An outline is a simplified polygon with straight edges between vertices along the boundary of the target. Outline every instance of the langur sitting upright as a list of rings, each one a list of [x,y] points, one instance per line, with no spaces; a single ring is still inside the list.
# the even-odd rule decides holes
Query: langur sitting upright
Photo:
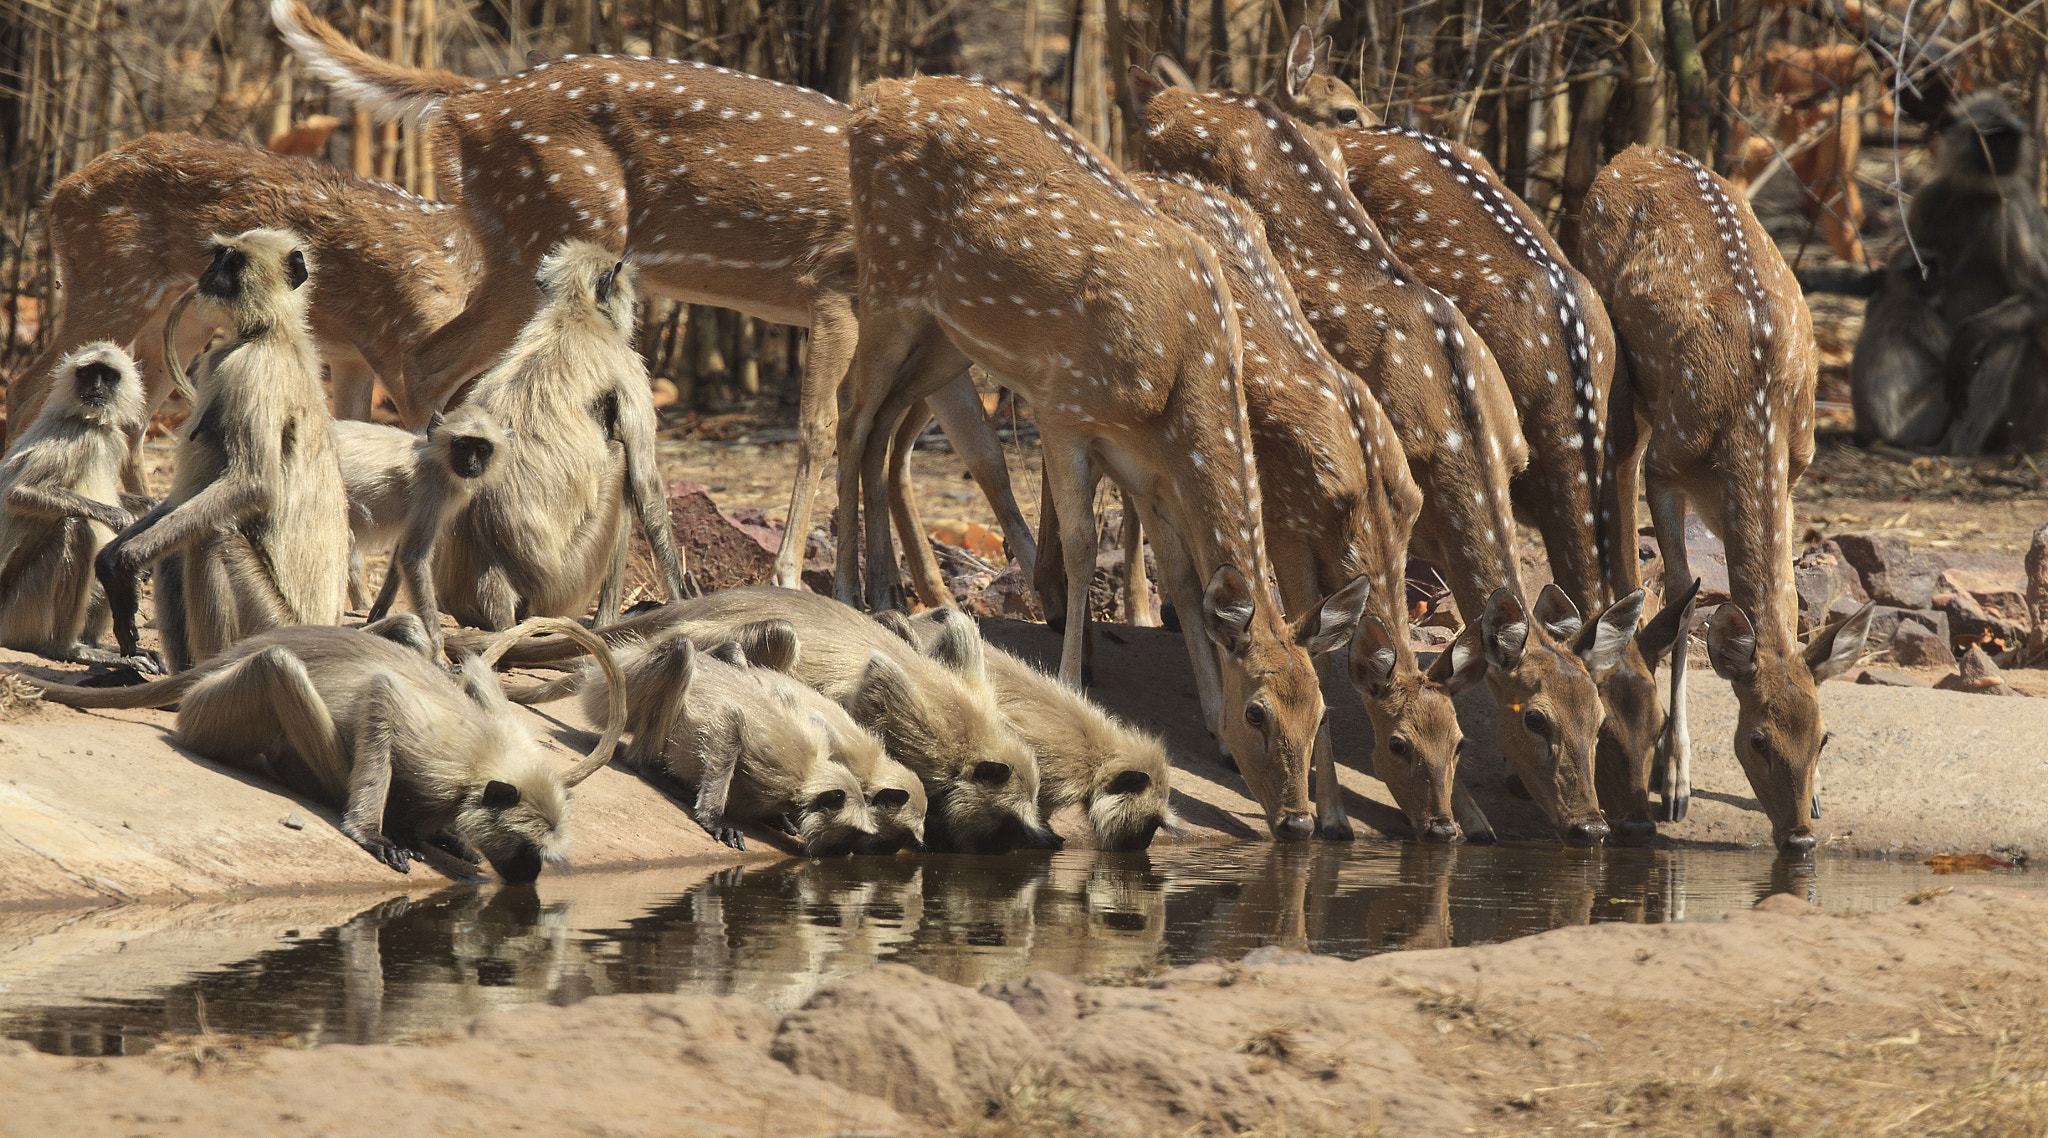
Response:
[[[196,398],[178,447],[171,495],[101,549],[94,567],[107,595],[121,652],[136,653],[139,572],[160,560],[156,608],[167,661],[174,671],[209,658],[249,636],[278,626],[336,623],[342,612],[348,542],[346,507],[328,405],[308,324],[305,286],[311,271],[301,238],[284,230],[260,229],[214,240],[214,259],[194,288],[202,317],[233,330],[234,339],[204,355],[194,371]],[[166,335],[175,335],[175,309]]]
[[[0,645],[65,660],[114,663],[124,658],[94,646],[107,625],[107,612],[92,575],[93,559],[106,541],[134,522],[120,492],[122,467],[127,458],[130,436],[141,431],[147,420],[141,380],[135,362],[120,347],[102,340],[61,358],[50,379],[47,398],[0,465]]]
[[[415,593],[415,603],[428,622],[442,608],[464,624],[499,631],[528,616],[582,616],[596,603],[599,623],[610,623],[618,609],[628,505],[638,517],[673,600],[684,596],[684,578],[654,457],[655,412],[645,366],[630,345],[635,303],[631,271],[598,244],[569,240],[544,257],[536,279],[545,301],[504,357],[476,383],[468,402],[517,431],[520,442],[448,521],[437,548],[405,542],[395,566]],[[440,511],[421,489],[414,511]],[[432,552],[432,577],[423,571]]]

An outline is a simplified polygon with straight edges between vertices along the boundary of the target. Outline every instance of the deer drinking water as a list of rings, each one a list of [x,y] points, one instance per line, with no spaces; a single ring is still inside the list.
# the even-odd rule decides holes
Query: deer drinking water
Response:
[[[1456,689],[1484,678],[1501,714],[1496,722],[1499,747],[1562,836],[1577,842],[1602,842],[1609,831],[1593,795],[1591,763],[1602,713],[1592,674],[1610,669],[1639,612],[1616,606],[1586,622],[1562,592],[1548,588],[1533,607],[1525,602],[1516,569],[1507,483],[1527,452],[1504,381],[1485,346],[1450,302],[1414,278],[1346,188],[1334,144],[1259,96],[1165,88],[1141,70],[1132,75],[1144,109],[1146,155],[1158,169],[1224,187],[1258,212],[1310,325],[1337,362],[1369,383],[1396,430],[1425,501],[1416,544],[1447,566],[1468,631],[1431,669]]]
[[[1683,529],[1688,499],[1726,546],[1731,598],[1708,621],[1707,644],[1714,671],[1733,684],[1739,705],[1734,750],[1771,825],[1774,845],[1789,853],[1810,853],[1817,842],[1805,815],[1819,816],[1814,773],[1826,742],[1815,686],[1852,666],[1863,648],[1873,605],[1818,633],[1803,651],[1795,639],[1791,489],[1812,459],[1817,356],[1810,315],[1792,273],[1740,194],[1689,156],[1674,149],[1630,147],[1599,173],[1585,203],[1578,260],[1612,315],[1647,438],[1643,476],[1665,569],[1666,596],[1676,596],[1690,581]],[[1671,817],[1682,819],[1690,787],[1682,670],[1673,695],[1674,745],[1663,790]]]
[[[893,430],[912,405],[974,362],[1033,399],[1064,545],[1069,595],[1084,596],[1095,558],[1091,463],[1098,463],[1184,548],[1201,583],[1177,579],[1176,605],[1199,620],[1222,657],[1191,653],[1196,669],[1221,662],[1222,715],[1242,718],[1259,742],[1238,761],[1277,838],[1299,840],[1313,833],[1306,770],[1324,707],[1306,644],[1348,633],[1351,615],[1318,610],[1290,625],[1270,584],[1257,479],[1239,374],[1240,342],[1216,253],[1159,212],[1110,162],[1036,102],[990,83],[946,76],[874,83],[859,98],[850,127],[856,240],[861,264],[860,341],[849,382],[852,397],[840,426],[840,588],[858,588],[854,527],[866,505],[869,598],[885,606],[896,585],[884,473]],[[1060,675],[1078,686],[1086,620],[1078,605],[1065,629]]]
[[[1279,104],[1309,124],[1323,127],[1341,148],[1348,187],[1406,265],[1459,309],[1494,356],[1515,405],[1531,461],[1510,484],[1513,505],[1541,531],[1553,578],[1580,613],[1597,613],[1640,588],[1634,532],[1637,442],[1627,384],[1615,385],[1617,351],[1602,301],[1525,204],[1508,190],[1482,156],[1464,145],[1403,128],[1361,123],[1346,85],[1324,74],[1305,27],[1293,41]],[[1595,762],[1595,780],[1602,809],[1623,837],[1640,841],[1656,833],[1648,793],[1649,764],[1664,721],[1651,670],[1671,645],[1676,612],[1637,633],[1614,667],[1597,678],[1605,710]]]

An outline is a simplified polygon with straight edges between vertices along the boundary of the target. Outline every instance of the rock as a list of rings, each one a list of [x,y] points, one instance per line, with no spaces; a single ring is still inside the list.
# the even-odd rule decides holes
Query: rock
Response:
[[[2030,658],[2038,658],[2048,647],[2048,523],[2044,523],[2034,531],[2025,562],[2027,579],[2025,599],[2030,627],[2028,653]]]
[[[860,976],[828,984],[782,1021],[768,1054],[798,1074],[814,1076],[847,1089],[884,1098],[899,1110],[941,1120],[985,1118],[1020,1074],[1043,1056],[1043,1043],[1008,1003],[945,982],[903,965],[883,964]]]
[[[1938,634],[1946,643],[1949,633],[1946,613],[1932,610],[1906,610],[1880,604],[1874,611],[1866,643],[1875,646],[1890,645],[1902,621],[1919,624]],[[1829,610],[1827,624],[1848,618],[1866,603],[1844,596],[1832,603]]]
[[[1955,657],[1945,636],[1915,621],[1900,621],[1890,642],[1890,652],[1895,661],[1904,667],[1955,667]]]
[[[1834,541],[1846,559],[1861,575],[1870,598],[1882,604],[1905,609],[1926,609],[1931,605],[1941,565],[1932,559],[1914,553],[1905,538],[1883,533],[1851,533],[1835,535]]]
[[[702,485],[677,480],[666,487],[672,529],[686,568],[705,591],[772,582],[774,561],[782,540],[781,531],[767,525],[745,523],[719,509]],[[628,576],[629,587],[637,585],[659,596],[663,592],[661,576],[637,524],[633,524]]]
[[[1838,542],[1831,539],[1822,543],[1820,551],[1836,558],[1837,566],[1849,595],[1859,601],[1868,601],[1870,597],[1859,572],[1851,565]]]
[[[1832,602],[1848,595],[1842,563],[1835,555],[1824,550],[1813,550],[1799,557],[1794,563],[1793,576],[1798,602],[1797,630],[1802,634],[1825,624]]]
[[[1938,689],[2004,696],[2020,695],[2007,683],[1998,668],[1980,648],[1973,646],[1962,656],[1957,673],[1942,677],[1933,686]]]
[[[1982,645],[1991,656],[2022,647],[2025,641],[2026,631],[2019,623],[1988,613],[1969,592],[1937,594],[1935,608],[1947,616],[1952,649],[1959,653],[1974,645]]]
[[[986,617],[1004,617],[1042,622],[1043,616],[1035,591],[1019,565],[1012,564],[993,576],[979,590],[959,599],[962,608],[974,615]]]
[[[305,828],[307,823],[302,816],[295,812],[280,819],[280,824],[289,829],[297,831]]]
[[[1854,683],[1866,685],[1925,688],[1931,686],[1928,682],[1904,672],[1889,669],[1867,668],[1858,670],[1860,674],[1854,679]]]
[[[1937,585],[1941,592],[1967,596],[1988,613],[2022,625],[2028,621],[2023,582],[2021,576],[1967,568],[1949,567],[1938,576]]]
[[[1791,915],[1811,915],[1817,911],[1806,900],[1792,893],[1773,893],[1752,905],[1753,911]]]

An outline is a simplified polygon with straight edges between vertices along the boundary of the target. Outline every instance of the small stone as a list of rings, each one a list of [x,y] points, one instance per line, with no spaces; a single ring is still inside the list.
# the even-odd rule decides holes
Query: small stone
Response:
[[[1938,611],[1926,610],[1906,610],[1880,604],[1873,613],[1866,642],[1873,646],[1889,645],[1901,624],[1909,622],[1919,624],[1940,635],[1945,642],[1950,638],[1946,614]],[[1843,620],[1860,610],[1866,602],[1858,601],[1851,597],[1842,597],[1831,603],[1828,614],[1828,622]]]
[[[1926,609],[1931,605],[1941,564],[1931,559],[1914,553],[1904,537],[1880,533],[1837,534],[1834,540],[1844,557],[1860,574],[1870,597],[1882,604],[1905,609]]]
[[[1955,667],[1955,657],[1945,637],[1917,622],[1902,621],[1895,630],[1890,649],[1893,659],[1903,667]]]
[[[1853,682],[1864,685],[1926,688],[1931,686],[1927,681],[1903,672],[1891,669],[1866,668],[1860,669],[1860,673]]]
[[[303,830],[307,824],[303,817],[294,812],[279,820],[282,826],[295,831]]]
[[[1960,653],[1973,645],[1984,646],[1989,654],[1996,655],[2021,648],[2025,642],[2026,630],[2018,623],[1990,613],[1969,592],[1955,592],[1937,595],[1934,606],[1948,617],[1951,648]]]
[[[2009,685],[1998,668],[1980,648],[1972,646],[1960,660],[1958,672],[1941,678],[1933,685],[1937,689],[2003,696],[2016,696],[2020,694]]]
[[[2020,574],[1950,566],[1942,572],[1936,581],[1942,592],[1967,595],[1988,613],[2020,624],[2027,620],[2023,581]]]

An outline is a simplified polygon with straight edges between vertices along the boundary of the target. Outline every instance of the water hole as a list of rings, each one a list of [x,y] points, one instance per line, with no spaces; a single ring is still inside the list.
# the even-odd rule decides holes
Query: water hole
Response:
[[[800,1005],[824,982],[891,961],[970,986],[1046,969],[1103,982],[1134,982],[1165,968],[1276,946],[1353,958],[1386,951],[1484,944],[1588,922],[1659,922],[1708,918],[1790,891],[1827,910],[1888,908],[1912,892],[1955,882],[1917,863],[1825,855],[1809,862],[1780,861],[1767,852],[1361,844],[1170,846],[1132,855],[1080,850],[1038,855],[848,858],[727,868],[681,867],[612,875],[545,875],[537,887],[454,886],[395,897],[273,897],[171,906],[131,905],[73,913],[0,914],[0,1033],[58,1055],[113,1055],[146,1052],[161,1036],[201,1031],[293,1039],[306,1044],[403,1042],[447,1035],[475,1014],[532,1002],[563,1005],[601,994],[686,992],[746,996],[781,1011]],[[2022,870],[1972,878],[2035,889],[2037,877]]]

